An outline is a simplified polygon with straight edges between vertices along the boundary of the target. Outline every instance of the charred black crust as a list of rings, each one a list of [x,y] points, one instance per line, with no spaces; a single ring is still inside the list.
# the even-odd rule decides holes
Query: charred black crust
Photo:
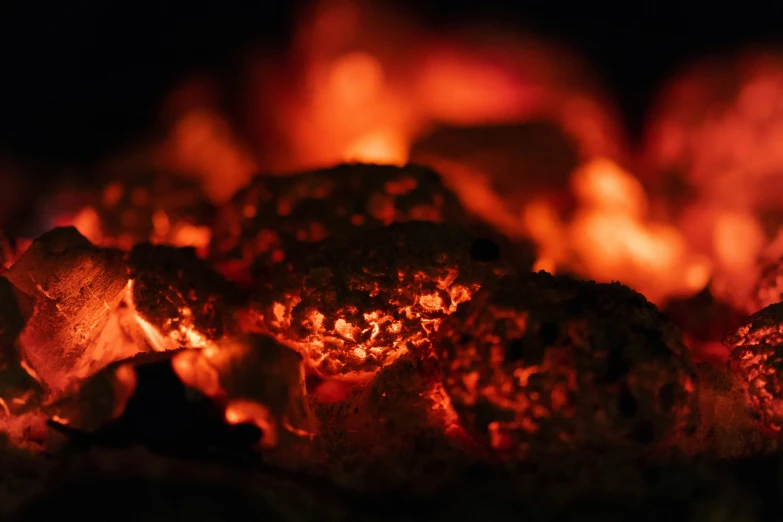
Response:
[[[502,279],[486,287],[444,322],[435,340],[437,351],[442,355],[445,383],[462,418],[479,433],[488,436],[488,422],[505,422],[516,410],[493,402],[485,392],[471,390],[471,386],[499,390],[509,385],[514,391],[498,392],[513,403],[520,394],[550,413],[543,417],[520,405],[530,423],[541,425],[541,429],[510,431],[526,446],[530,443],[545,452],[558,445],[558,436],[563,433],[571,441],[566,447],[588,443],[623,444],[626,439],[645,446],[679,437],[685,425],[694,425],[697,421],[695,396],[692,392],[693,366],[688,352],[677,331],[654,306],[641,295],[618,283],[601,284],[541,272],[527,276]],[[567,404],[568,413],[560,414],[547,397],[568,382],[568,391],[556,391]],[[499,361],[493,351],[496,338],[506,343],[505,354]],[[526,368],[532,372],[525,377],[527,384],[519,384],[515,372]],[[485,400],[494,414],[478,416],[477,409]],[[477,380],[475,385],[465,385],[468,378]],[[479,403],[472,404],[470,397],[476,395]]]
[[[128,276],[133,282],[133,300],[137,310],[146,320],[164,330],[168,327],[176,327],[176,323],[183,318],[181,311],[185,306],[192,311],[194,324],[200,332],[214,339],[221,337],[227,324],[231,322],[230,317],[232,309],[242,303],[242,294],[237,288],[198,257],[193,249],[143,243],[135,246],[128,256]],[[165,325],[169,319],[172,323]]]

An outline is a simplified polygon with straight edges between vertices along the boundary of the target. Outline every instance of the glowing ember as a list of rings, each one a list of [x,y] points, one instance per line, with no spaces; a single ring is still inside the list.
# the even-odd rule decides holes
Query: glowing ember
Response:
[[[358,458],[360,462],[378,459],[389,459],[397,465],[401,463],[415,475],[411,478],[416,482],[417,473],[427,476],[429,467],[441,465],[448,469],[452,448],[468,440],[441,384],[438,363],[432,356],[423,358],[416,354],[408,353],[380,370],[371,381],[355,386],[347,396],[327,403],[313,401],[315,413],[321,421],[322,428],[315,442],[324,445],[330,457],[348,465],[347,473],[356,473],[356,477],[345,477],[340,480],[356,480],[359,484],[370,480],[388,484],[390,477],[384,476],[383,467],[364,466],[354,469],[350,464]],[[411,448],[420,446],[426,449],[424,453],[418,453]],[[392,477],[391,480],[406,480],[408,477]]]
[[[108,366],[86,380],[68,394],[53,403],[47,405],[42,409],[51,417],[53,421],[73,428],[91,432],[120,417],[124,411],[128,402],[135,391],[137,383],[137,375],[132,363],[120,362]]]
[[[263,275],[271,266],[284,260],[290,249],[299,243],[318,243],[337,233],[343,233],[359,227],[386,225],[396,221],[424,220],[438,222],[462,216],[459,203],[441,183],[437,175],[430,170],[411,166],[403,168],[369,165],[343,165],[332,169],[285,177],[259,177],[249,186],[236,195],[230,204],[222,208],[216,225],[212,248],[213,260],[226,270],[227,276],[236,275],[237,269],[246,274],[252,265]]]
[[[731,364],[741,378],[742,385],[750,408],[755,416],[767,427],[779,432],[783,425],[783,381],[781,381],[781,368],[783,368],[783,304],[774,304],[763,309],[753,315],[733,334],[726,339],[725,343],[731,352],[730,357]]]
[[[442,383],[439,382],[434,384],[426,394],[427,398],[432,404],[433,416],[440,420],[443,424],[447,436],[466,439],[468,436],[462,426],[458,415],[454,408],[453,404]]]
[[[501,281],[495,289],[485,288],[442,325],[434,343],[444,362],[445,387],[463,421],[502,454],[519,455],[562,450],[597,443],[617,446],[658,444],[672,441],[686,427],[694,427],[696,403],[690,375],[693,370],[687,351],[673,326],[661,320],[660,312],[640,295],[618,284],[606,285],[581,282],[540,272],[522,279]]]
[[[132,306],[137,315],[137,322],[144,331],[154,349],[161,351],[182,347],[201,348],[221,338],[232,323],[230,307],[238,302],[237,290],[196,256],[193,250],[146,244],[138,244],[130,253],[128,262],[131,279]]]
[[[183,383],[202,392],[223,404],[227,422],[233,424],[248,423],[255,424],[263,433],[261,445],[267,447],[276,446],[283,430],[296,437],[312,436],[316,429],[306,401],[304,365],[300,355],[265,336],[251,335],[246,337],[224,339],[216,346],[199,351],[187,351],[177,354],[172,362],[173,368]]]
[[[262,447],[270,448],[277,445],[277,428],[275,419],[266,407],[256,402],[244,400],[230,401],[225,411],[225,419],[230,424],[253,424],[259,428],[262,433],[262,437],[259,443]]]
[[[61,392],[75,380],[83,379],[114,360],[134,354],[102,350],[99,339],[112,314],[123,298],[127,282],[126,270],[121,252],[108,249],[98,249],[72,228],[53,229],[36,240],[28,251],[4,275],[29,303],[27,324],[19,339],[23,356],[43,382],[53,393]]]
[[[783,423],[783,303],[783,231],[781,168],[783,62],[778,56],[737,62],[727,90],[722,75],[698,69],[673,87],[651,125],[644,163],[626,152],[615,114],[578,60],[552,45],[496,31],[426,32],[390,7],[343,0],[317,3],[295,35],[289,55],[249,56],[236,92],[218,92],[217,82],[188,81],[167,100],[160,136],[86,174],[103,184],[51,186],[34,204],[32,223],[0,222],[0,442],[36,444],[46,452],[44,416],[60,435],[112,444],[151,418],[155,439],[166,439],[168,426],[145,409],[171,391],[194,441],[212,453],[214,438],[259,435],[264,461],[307,471],[283,477],[297,491],[311,471],[341,487],[379,495],[436,489],[426,477],[442,474],[452,488],[470,473],[502,470],[502,487],[481,485],[480,492],[508,491],[520,508],[519,484],[532,479],[536,491],[548,489],[544,467],[619,455],[636,466],[656,451],[680,444],[706,410],[699,432],[679,449],[722,450],[734,433],[743,432],[739,447],[759,434],[730,385],[738,376],[751,411],[775,432]],[[737,323],[736,307],[753,311],[768,304],[720,346],[716,340]],[[667,306],[700,364],[695,366],[677,331],[650,301]],[[536,244],[535,267],[598,281],[585,282],[541,272],[529,275],[531,243]],[[312,484],[319,504],[337,490],[319,479]],[[207,417],[218,428],[200,430],[190,415]],[[163,364],[148,373],[139,369],[148,356]],[[697,389],[694,370],[714,379]],[[566,473],[617,477],[576,467]],[[413,488],[398,487],[397,465]],[[231,99],[234,113],[225,112],[219,98]],[[61,225],[30,243],[35,231]],[[497,456],[528,460],[509,465]]]
[[[432,336],[445,316],[453,312],[459,303],[467,300],[484,283],[507,269],[496,258],[477,260],[471,256],[471,239],[458,227],[421,222],[409,222],[333,238],[319,249],[301,248],[273,273],[268,287],[259,292],[254,309],[261,327],[271,332],[281,341],[292,343],[307,355],[308,363],[323,375],[354,379],[364,378],[409,350],[426,353]]]

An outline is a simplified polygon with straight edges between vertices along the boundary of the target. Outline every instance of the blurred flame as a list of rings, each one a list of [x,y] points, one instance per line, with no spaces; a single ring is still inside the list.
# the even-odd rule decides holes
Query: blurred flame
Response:
[[[121,364],[115,370],[113,383],[115,403],[112,418],[119,418],[125,410],[126,405],[134,393],[138,382],[138,378],[135,370],[131,364]]]
[[[262,431],[262,436],[259,445],[263,447],[270,448],[276,446],[278,437],[277,432],[277,423],[275,418],[271,413],[268,408],[258,402],[246,400],[233,400],[228,403],[225,412],[225,419],[230,424],[252,424],[258,427]]]
[[[571,181],[572,189],[578,201],[577,211],[571,221],[563,222],[544,200],[536,202],[526,207],[524,217],[532,238],[540,244],[541,252],[538,267],[552,269],[558,265],[574,269],[582,275],[600,281],[620,281],[643,293],[650,301],[659,302],[674,295],[690,295],[699,291],[709,282],[710,266],[707,259],[693,253],[678,230],[668,224],[652,222],[646,216],[648,200],[645,191],[637,179],[613,162],[603,158],[597,158],[584,165],[573,174]]]
[[[81,234],[92,242],[98,244],[100,244],[102,237],[100,217],[93,207],[88,206],[79,211],[73,218],[71,223]]]
[[[272,447],[277,445],[281,428],[299,437],[303,436],[312,437],[314,428],[305,401],[305,374],[301,357],[290,349],[277,345],[253,345],[251,339],[224,338],[219,344],[211,344],[201,350],[188,350],[177,353],[172,360],[172,367],[181,381],[187,386],[200,391],[214,400],[223,408],[225,420],[231,424],[253,424],[262,431],[261,447]],[[275,342],[269,337],[267,342]]]
[[[658,190],[660,202],[677,221],[688,243],[713,261],[711,289],[715,295],[741,309],[755,311],[759,302],[753,294],[764,265],[777,260],[783,253],[780,242],[783,187],[783,150],[780,146],[783,131],[783,54],[767,52],[749,52],[705,61],[689,68],[664,90],[648,125],[645,147],[645,175]],[[673,176],[687,189],[689,197],[685,199],[667,189],[666,185]]]
[[[201,181],[204,192],[215,202],[226,202],[238,189],[245,185],[258,170],[256,162],[250,152],[240,144],[235,132],[222,114],[212,107],[195,107],[185,112],[175,123],[159,151],[159,161],[165,169],[190,174]]]
[[[411,144],[437,124],[483,124],[521,121],[541,117],[556,121],[573,134],[586,155],[602,154],[616,159],[620,153],[621,132],[608,103],[600,99],[582,64],[562,50],[525,38],[510,36],[496,30],[482,31],[466,28],[449,34],[421,30],[415,22],[382,2],[350,1],[318,2],[303,19],[296,32],[292,51],[284,57],[261,54],[250,62],[247,72],[245,126],[262,170],[289,172],[346,161],[373,161],[398,164],[406,162]]]
[[[582,204],[590,207],[599,208],[604,212],[626,215],[638,218],[644,215],[647,210],[647,196],[640,182],[613,162],[605,158],[597,158],[573,174],[571,180],[572,191]]]
[[[671,296],[695,293],[706,285],[712,273],[708,257],[696,255],[680,231],[669,222],[647,218],[652,204],[640,181],[621,168],[623,142],[616,115],[591,82],[581,63],[563,50],[528,38],[467,28],[457,33],[422,32],[414,21],[381,4],[348,0],[317,3],[300,24],[289,57],[262,56],[249,62],[245,98],[248,138],[254,152],[253,160],[209,96],[196,97],[189,110],[181,110],[164,147],[171,167],[201,176],[212,200],[223,200],[256,169],[292,171],[350,161],[404,164],[415,141],[440,123],[468,125],[503,123],[546,119],[560,126],[573,138],[584,164],[573,173],[570,187],[578,205],[570,217],[544,196],[519,209],[509,209],[491,183],[491,172],[479,172],[444,158],[426,160],[439,171],[467,208],[511,238],[532,238],[540,248],[536,268],[552,271],[565,268],[601,281],[620,280],[659,302]],[[756,115],[763,110],[749,101],[747,110]],[[192,95],[198,89],[184,87],[181,91]],[[760,85],[757,92],[769,92],[770,86]],[[254,207],[243,210],[252,215]]]
[[[210,358],[204,349],[201,354],[194,351],[186,351],[178,353],[172,360],[172,366],[179,379],[186,385],[194,389],[198,389],[208,396],[213,397],[219,396],[222,391],[220,384],[218,372],[209,362]]]
[[[717,259],[726,269],[738,271],[747,270],[752,271],[756,263],[757,255],[765,243],[764,233],[759,222],[750,213],[728,212],[723,212],[716,217],[713,233],[713,242]]]
[[[327,90],[335,95],[335,102],[358,107],[374,101],[382,90],[384,81],[384,72],[381,64],[373,55],[363,52],[350,52],[340,57],[332,63],[328,76]]]
[[[527,105],[533,87],[522,85],[510,70],[481,56],[472,56],[468,53],[458,54],[449,49],[439,49],[428,55],[422,65],[416,93],[421,105],[426,108],[429,117],[437,121],[445,121],[457,124],[473,124],[487,122],[507,121],[510,113],[518,112]]]
[[[344,160],[351,162],[375,163],[404,165],[408,158],[408,146],[403,136],[396,135],[392,132],[379,131],[375,133],[366,134],[348,146],[345,153]]]

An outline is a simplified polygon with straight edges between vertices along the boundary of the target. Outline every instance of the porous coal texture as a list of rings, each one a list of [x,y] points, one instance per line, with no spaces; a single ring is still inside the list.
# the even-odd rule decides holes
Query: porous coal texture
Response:
[[[279,265],[267,284],[258,293],[253,305],[261,326],[283,341],[295,344],[309,355],[309,363],[325,376],[347,376],[375,371],[407,350],[426,351],[439,322],[466,300],[483,284],[511,270],[499,259],[499,251],[485,240],[472,238],[460,226],[422,222],[409,222],[335,237],[317,247],[304,246],[294,251],[288,261]]]
[[[232,324],[232,308],[241,302],[241,295],[236,288],[196,255],[193,248],[181,248],[144,243],[135,246],[129,255],[128,262],[129,277],[132,281],[132,297],[135,308],[141,317],[159,329],[164,336],[182,329],[192,328],[212,340],[218,339],[224,335],[227,325]]]
[[[741,327],[724,341],[730,352],[730,364],[738,376],[747,395],[748,403],[754,415],[768,428],[779,431],[783,425],[783,378],[780,373],[783,369],[783,303],[768,306],[749,317]]]
[[[332,235],[361,227],[385,226],[395,222],[418,220],[441,222],[462,218],[461,206],[454,196],[443,186],[438,175],[429,169],[410,165],[402,168],[391,166],[352,164],[328,169],[287,176],[259,176],[220,210],[214,229],[211,254],[214,261],[229,271],[232,263],[238,263],[240,272],[247,272],[253,264],[256,274],[264,275],[271,266],[291,256],[290,248],[302,243],[318,243]]]
[[[620,284],[598,284],[540,272],[529,276],[505,280],[482,290],[443,323],[434,342],[443,362],[445,387],[468,430],[486,439],[502,455],[528,456],[588,447],[648,448],[672,441],[685,432],[695,428],[697,404],[694,389],[693,365],[677,331],[659,311],[641,295]]]

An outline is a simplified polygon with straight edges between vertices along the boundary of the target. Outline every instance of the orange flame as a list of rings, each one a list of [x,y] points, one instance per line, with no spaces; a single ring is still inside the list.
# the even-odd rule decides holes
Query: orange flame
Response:
[[[538,266],[553,269],[559,265],[577,270],[585,276],[601,281],[621,281],[643,293],[650,300],[660,302],[673,295],[690,295],[699,291],[708,283],[711,271],[708,261],[691,250],[680,232],[666,223],[656,223],[645,218],[648,202],[644,189],[634,177],[614,163],[603,158],[599,158],[588,163],[574,173],[572,180],[572,189],[579,203],[578,209],[571,221],[563,222],[545,202],[536,202],[526,209],[525,221],[532,237],[541,244],[541,256]]]
[[[277,423],[275,418],[267,408],[261,404],[254,401],[242,400],[236,400],[229,402],[225,412],[225,419],[230,424],[253,424],[259,428],[262,433],[262,437],[259,443],[262,447],[272,448],[277,444]]]
[[[663,93],[649,123],[645,149],[645,174],[661,193],[662,203],[669,206],[689,244],[712,260],[714,267],[711,288],[714,294],[738,307],[754,311],[758,309],[758,300],[752,295],[764,264],[777,260],[783,253],[780,220],[774,216],[780,213],[780,199],[783,192],[783,155],[779,146],[783,131],[780,98],[783,93],[783,57],[778,53],[752,52],[719,59],[707,60],[690,68],[671,83]],[[665,185],[671,179],[668,173],[674,173],[691,194],[687,200],[668,192]]]

